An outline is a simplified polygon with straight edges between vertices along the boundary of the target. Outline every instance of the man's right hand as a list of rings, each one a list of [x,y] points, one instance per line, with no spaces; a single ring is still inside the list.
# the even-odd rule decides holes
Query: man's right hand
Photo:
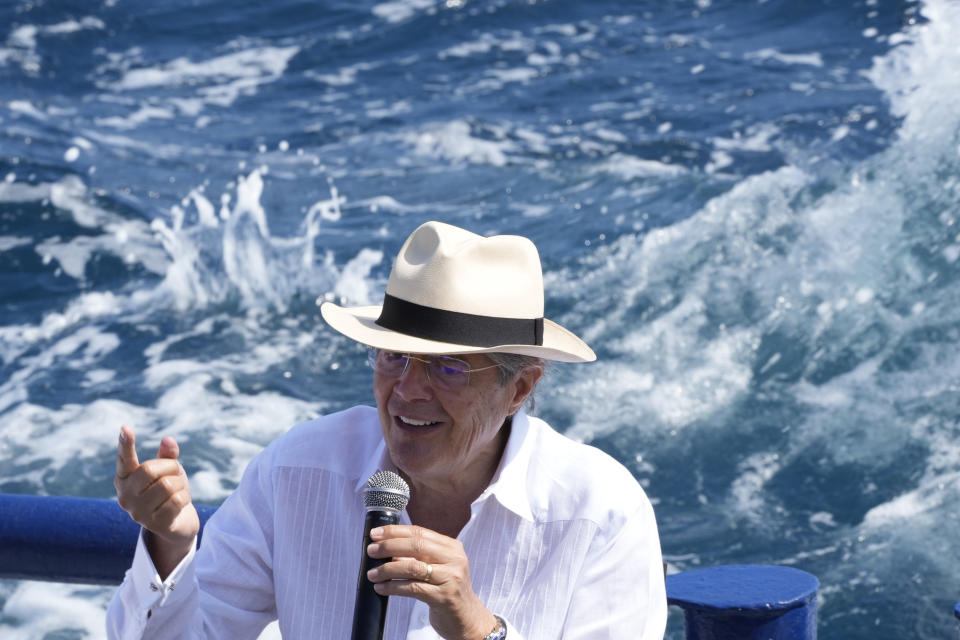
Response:
[[[147,530],[145,540],[152,559],[161,579],[165,579],[189,552],[199,531],[199,517],[192,502],[186,472],[178,461],[179,448],[172,436],[161,439],[156,458],[140,463],[135,448],[135,434],[130,427],[122,426],[118,443],[115,485],[120,506],[138,523]]]

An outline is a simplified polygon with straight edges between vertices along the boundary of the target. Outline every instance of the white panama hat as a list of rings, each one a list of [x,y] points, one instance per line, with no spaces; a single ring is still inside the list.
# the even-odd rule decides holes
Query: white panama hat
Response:
[[[393,266],[382,305],[346,308],[327,301],[321,307],[322,318],[334,329],[352,339],[372,347],[398,352],[427,354],[512,353],[568,362],[589,362],[597,358],[587,344],[568,330],[544,317],[544,295],[541,265],[536,246],[526,237],[507,235],[484,237],[448,224],[432,221],[419,226],[404,243]]]

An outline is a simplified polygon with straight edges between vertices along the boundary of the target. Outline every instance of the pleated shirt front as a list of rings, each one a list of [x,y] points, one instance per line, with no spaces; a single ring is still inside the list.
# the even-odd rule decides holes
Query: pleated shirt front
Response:
[[[285,640],[347,639],[350,635],[362,546],[364,514],[362,493],[367,479],[378,469],[393,469],[382,440],[376,409],[357,407],[301,424],[271,444],[249,464],[240,485],[205,525],[201,546],[161,582],[141,540],[132,567],[111,603],[107,621],[109,637],[127,640],[154,638],[255,639],[267,623],[277,618]],[[652,507],[640,486],[625,468],[603,452],[560,435],[541,420],[520,412],[515,416],[504,456],[487,490],[474,501],[469,522],[458,536],[468,556],[473,589],[489,609],[506,619],[509,639],[611,639],[650,640],[662,638],[666,621],[666,601],[658,535]],[[410,598],[392,597],[389,601],[384,640],[436,640],[426,605]]]

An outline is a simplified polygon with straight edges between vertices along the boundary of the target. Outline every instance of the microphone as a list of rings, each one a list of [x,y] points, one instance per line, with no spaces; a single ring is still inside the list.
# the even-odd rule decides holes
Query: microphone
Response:
[[[408,484],[395,472],[379,470],[370,477],[364,490],[364,501],[366,512],[360,569],[358,577],[351,640],[378,640],[382,638],[386,614],[387,596],[377,594],[374,589],[374,585],[366,576],[367,571],[385,563],[388,559],[374,559],[367,555],[366,548],[371,543],[370,532],[373,528],[398,523],[400,513],[407,505],[410,496]]]

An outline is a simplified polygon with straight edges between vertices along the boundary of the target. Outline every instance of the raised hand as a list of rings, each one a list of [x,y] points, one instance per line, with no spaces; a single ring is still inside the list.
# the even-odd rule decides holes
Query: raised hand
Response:
[[[368,578],[376,583],[375,590],[382,595],[398,595],[416,598],[429,605],[431,625],[440,636],[449,640],[468,638],[483,638],[495,627],[496,619],[473,591],[470,579],[468,559],[461,543],[457,540],[423,527],[406,525],[391,525],[372,530],[368,554],[375,558],[392,558],[392,560],[368,572]]]
[[[199,517],[192,503],[186,472],[178,461],[179,448],[174,438],[166,437],[161,440],[156,458],[140,463],[135,448],[135,433],[130,427],[122,426],[117,451],[116,474],[114,482],[120,506],[149,533],[145,537],[149,553],[160,576],[163,580],[189,552],[199,531]]]

